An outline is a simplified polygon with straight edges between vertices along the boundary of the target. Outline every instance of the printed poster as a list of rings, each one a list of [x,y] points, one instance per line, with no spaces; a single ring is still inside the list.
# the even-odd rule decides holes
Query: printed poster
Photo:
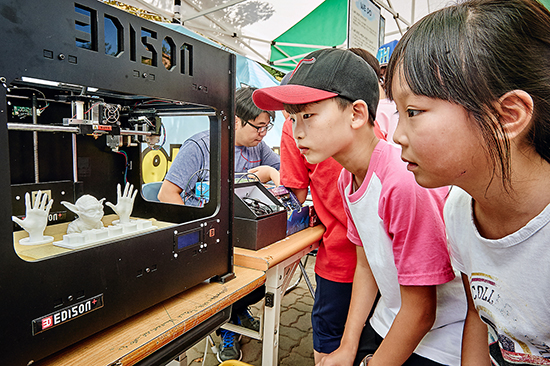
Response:
[[[349,0],[348,23],[348,48],[356,47],[365,49],[375,56],[378,50],[380,37],[379,38],[381,12],[380,8],[370,0]]]

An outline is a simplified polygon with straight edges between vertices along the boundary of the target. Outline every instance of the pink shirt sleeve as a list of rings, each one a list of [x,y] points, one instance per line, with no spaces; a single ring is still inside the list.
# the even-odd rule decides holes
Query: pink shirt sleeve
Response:
[[[448,188],[428,189],[419,186],[410,172],[404,170],[403,174],[396,174],[386,178],[399,180],[392,184],[386,180],[383,186],[379,209],[379,214],[383,219],[384,228],[392,240],[392,246],[395,264],[398,272],[398,280],[401,285],[435,285],[445,283],[451,280],[455,277],[450,261],[443,219],[443,204]]]

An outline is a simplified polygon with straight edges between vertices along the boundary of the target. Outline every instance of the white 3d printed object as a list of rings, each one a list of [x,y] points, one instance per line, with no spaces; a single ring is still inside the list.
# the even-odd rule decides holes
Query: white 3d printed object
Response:
[[[152,221],[146,220],[138,219],[136,220],[130,220],[130,223],[112,225],[98,229],[87,230],[80,233],[72,233],[64,235],[62,241],[53,242],[53,245],[69,249],[78,249],[88,246],[100,244],[115,240],[118,240],[157,229],[157,227],[152,225]]]
[[[47,218],[54,200],[48,200],[48,195],[38,191],[35,198],[34,205],[32,206],[29,192],[25,193],[25,199],[26,209],[25,218],[22,220],[12,215],[12,220],[21,226],[26,231],[29,233],[29,237],[23,238],[19,242],[20,245],[37,245],[49,243],[55,239],[51,236],[44,236],[43,234],[47,224]]]

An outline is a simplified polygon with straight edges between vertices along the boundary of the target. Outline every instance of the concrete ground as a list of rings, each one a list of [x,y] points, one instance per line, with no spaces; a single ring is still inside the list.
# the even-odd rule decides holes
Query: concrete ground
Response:
[[[279,366],[314,366],[311,318],[311,312],[313,301],[304,279],[302,278],[297,287],[283,297],[281,307],[279,350]],[[187,365],[192,366],[198,366],[202,365],[207,366],[215,366],[220,365],[215,355],[208,344],[206,357],[204,358],[206,340],[202,340],[187,352]],[[260,341],[243,336],[240,342],[243,355],[242,361],[255,366],[261,366],[262,350],[262,345]],[[306,271],[315,289],[315,280],[314,269],[315,257],[307,255]],[[258,318],[263,308],[263,300],[251,307],[252,314]],[[298,268],[290,284],[295,283],[299,276],[300,271]],[[217,346],[220,338],[215,334],[211,334]],[[168,366],[180,366],[176,361],[172,361]]]

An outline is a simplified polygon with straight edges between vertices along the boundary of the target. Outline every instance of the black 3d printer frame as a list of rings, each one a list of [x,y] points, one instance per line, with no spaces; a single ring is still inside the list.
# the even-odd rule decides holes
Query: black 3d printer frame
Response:
[[[233,272],[231,235],[233,211],[234,130],[235,55],[95,0],[0,0],[0,49],[0,160],[5,164],[0,179],[0,198],[4,203],[0,209],[0,289],[3,301],[0,307],[0,365],[25,365],[43,358],[210,278],[231,278]],[[76,136],[77,155],[90,171],[71,182],[71,161],[58,146],[68,133],[38,132],[40,168],[47,180],[32,183],[27,177],[27,149],[32,149],[21,136],[27,132],[9,130],[10,118],[7,102],[10,85],[23,85],[22,76],[58,82],[57,89],[68,90],[76,86],[99,89],[106,97],[155,98],[177,101],[209,113],[211,141],[210,177],[211,181],[210,200],[203,209],[145,201],[138,193],[131,216],[177,223],[169,227],[104,245],[100,245],[34,261],[22,260],[14,250],[12,215],[20,215],[9,203],[29,186],[33,191],[41,187],[62,187],[74,196],[65,199],[72,202],[82,194],[90,194],[116,204],[116,183],[122,183],[123,170],[131,163],[127,178],[138,190],[141,184],[139,147],[127,148],[128,164],[119,156],[105,149],[105,136],[96,139],[81,133]],[[41,331],[35,321],[95,300],[96,310],[84,313],[58,325]],[[207,251],[175,250],[178,234],[201,229],[200,240],[210,240]],[[105,20],[117,28],[118,48],[115,53],[105,51]],[[173,45],[172,67],[166,70],[161,59],[162,42],[166,39]],[[50,122],[38,117],[39,126]],[[66,165],[69,173],[59,167]],[[57,158],[61,163],[50,163]]]

